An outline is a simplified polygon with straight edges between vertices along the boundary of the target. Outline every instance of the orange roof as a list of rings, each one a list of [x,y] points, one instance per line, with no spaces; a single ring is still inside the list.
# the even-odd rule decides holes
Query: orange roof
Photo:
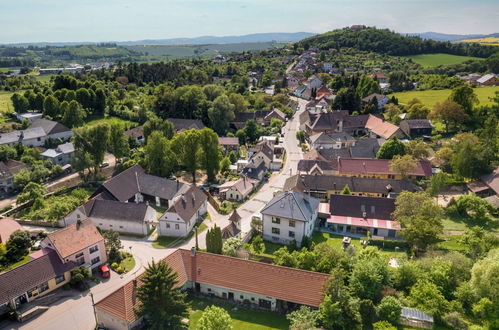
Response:
[[[89,218],[80,222],[82,224],[71,224],[64,228],[55,232],[49,234],[46,239],[49,244],[57,251],[61,258],[65,258],[103,240],[103,238],[95,226]]]
[[[195,257],[191,256],[191,250],[179,249],[164,259],[178,274],[178,287],[188,281],[217,286],[229,289],[273,297],[282,300],[313,306],[319,306],[323,299],[324,286],[331,275],[285,267],[220,255],[202,252],[196,252]],[[136,320],[136,316],[132,313],[138,302],[134,294],[134,283],[131,281],[97,303],[96,307],[119,318],[132,322]]]
[[[389,122],[385,121],[382,119],[372,115],[369,115],[367,122],[365,126],[367,128],[373,132],[377,135],[387,139],[393,136],[399,129],[399,127]]]
[[[0,243],[6,243],[8,239],[9,239],[11,234],[17,230],[22,230],[21,224],[20,226],[19,223],[13,219],[9,218],[2,218],[4,219],[0,219]]]

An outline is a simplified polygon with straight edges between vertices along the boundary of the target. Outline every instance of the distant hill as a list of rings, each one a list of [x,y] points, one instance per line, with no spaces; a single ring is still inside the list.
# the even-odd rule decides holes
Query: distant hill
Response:
[[[491,37],[499,37],[499,33],[495,33],[487,35],[483,34],[471,34],[467,35],[453,34],[447,34],[435,32],[426,32],[422,33],[409,33],[405,35],[412,36],[418,36],[424,39],[429,39],[437,41],[448,41],[452,42],[457,41],[468,39],[484,38]]]
[[[296,42],[308,37],[315,35],[316,34],[305,32],[297,32],[295,33],[262,33],[237,36],[204,36],[192,38],[151,39],[140,40],[136,41],[110,41],[109,43],[126,46],[143,45],[201,45],[212,44],[253,43],[276,42]],[[71,46],[77,45],[100,44],[96,42],[37,42],[33,43],[24,43],[8,44],[11,46]]]

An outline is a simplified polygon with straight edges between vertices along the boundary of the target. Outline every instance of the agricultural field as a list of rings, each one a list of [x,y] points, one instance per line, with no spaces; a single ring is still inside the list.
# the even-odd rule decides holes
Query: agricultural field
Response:
[[[0,113],[5,113],[14,111],[13,110],[13,106],[11,101],[11,97],[13,93],[11,92],[0,91]]]
[[[390,97],[394,95],[399,101],[402,104],[406,103],[415,98],[418,98],[422,103],[431,108],[438,102],[441,102],[445,100],[449,97],[451,93],[451,89],[446,89],[442,90],[436,90],[414,91],[402,92],[391,94]],[[474,90],[480,102],[479,105],[490,105],[491,103],[490,98],[495,96],[495,92],[499,92],[499,86],[494,86],[492,87],[485,87],[475,88]]]
[[[460,42],[473,43],[478,43],[482,45],[486,45],[499,46],[499,37],[488,37],[486,38],[482,38],[470,39],[460,40]]]
[[[417,55],[405,56],[405,58],[410,58],[414,62],[419,64],[424,67],[434,67],[442,65],[446,65],[459,64],[469,60],[478,60],[481,58],[466,56],[461,56],[439,53],[437,54],[423,54]]]

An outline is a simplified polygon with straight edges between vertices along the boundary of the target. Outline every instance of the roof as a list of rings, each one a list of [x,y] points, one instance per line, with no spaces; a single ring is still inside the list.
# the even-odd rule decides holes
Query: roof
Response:
[[[365,139],[360,139],[356,141],[355,145],[350,147],[350,158],[375,158],[378,151],[385,140],[376,138],[363,138]]]
[[[382,137],[386,139],[388,139],[397,133],[397,132],[400,128],[397,126],[393,124],[375,116],[371,115],[369,115],[367,122],[365,126],[366,128],[370,130],[377,135]]]
[[[491,195],[493,196],[490,196],[483,199],[490,203],[493,207],[498,208],[499,208],[499,196],[495,195]]]
[[[482,83],[486,82],[491,79],[496,77],[496,75],[492,73],[488,74],[487,74],[478,79],[477,80],[478,83]]]
[[[384,99],[388,97],[387,96],[382,94],[377,93],[373,93],[363,98],[362,101],[368,103],[366,102],[370,102],[373,98],[376,98],[377,102],[379,102]]]
[[[235,208],[228,220],[232,222],[239,222],[241,220],[241,216],[238,213],[236,209]]]
[[[151,208],[150,206],[144,203],[126,203],[118,201],[101,199],[91,199],[79,208],[84,213],[89,217],[121,221],[143,223],[146,218],[146,214]]]
[[[47,243],[57,251],[61,258],[66,258],[82,250],[103,240],[103,238],[95,226],[90,219],[86,219],[79,223],[71,224],[64,228],[51,233],[46,237]]]
[[[16,174],[22,169],[24,168],[28,168],[28,165],[24,163],[14,160],[8,159],[10,160],[1,161],[0,164],[0,179],[4,180],[12,177]]]
[[[413,192],[417,190],[417,188],[410,180],[383,179],[356,177],[338,176],[318,175],[295,175],[286,179],[283,190],[286,191],[290,190],[307,191],[315,191],[342,190],[347,184],[351,192],[373,193],[382,194],[395,193],[399,193],[405,190]]]
[[[38,127],[39,128],[34,128],[30,127],[25,130],[6,133],[0,134],[0,145],[4,144],[8,144],[20,142],[23,140],[33,139],[41,137],[45,137],[46,135],[43,129]]]
[[[343,216],[331,215],[327,220],[328,223],[346,225],[351,225],[359,227],[376,228],[380,229],[397,230],[401,230],[400,224],[396,221],[375,219],[375,218],[352,217],[348,216]]]
[[[343,120],[344,118],[348,116],[348,111],[339,110],[331,112],[322,113],[317,116],[314,121],[310,123],[310,127],[313,131],[332,130],[336,130],[337,126],[339,125],[339,121]]]
[[[181,219],[187,222],[195,215],[203,203],[207,200],[207,196],[198,188],[192,185],[188,190],[179,197],[170,207],[166,212],[176,213]]]
[[[137,127],[130,129],[124,132],[124,135],[130,138],[134,138],[136,139],[144,136],[143,130],[143,126],[137,126]]]
[[[335,143],[345,141],[354,140],[354,138],[350,135],[344,132],[326,133],[322,132],[311,136],[310,135],[310,139],[312,143],[322,144],[331,143]]]
[[[65,154],[73,153],[75,150],[74,144],[70,142],[66,142],[68,143],[61,144],[56,148],[61,151],[64,155]]]
[[[429,128],[431,129],[434,127],[433,126],[430,121],[431,120],[425,119],[405,119],[407,120],[402,120],[400,123],[400,125],[406,125],[411,129]]]
[[[191,251],[183,249],[178,249],[164,259],[178,275],[178,286],[182,286],[188,281],[211,285],[244,292],[273,297],[278,299],[311,306],[318,307],[324,298],[324,287],[331,275],[285,267],[221,255],[202,252],[195,252],[195,256],[191,256]],[[135,295],[135,282],[131,281],[126,284],[103,299],[96,303],[95,307],[123,320],[134,322],[137,318],[133,310],[140,304]],[[140,277],[136,284],[141,286]]]
[[[366,213],[366,217],[373,219],[391,220],[391,215],[395,210],[395,199],[389,198],[346,195],[340,194],[342,195],[330,195],[330,215],[355,217],[360,218],[364,218],[364,212]]]
[[[401,311],[401,313],[400,317],[413,320],[431,322],[432,324],[434,320],[432,316],[414,308],[411,308],[403,307]]]
[[[63,264],[55,252],[52,252],[30,261],[6,272],[0,274],[0,305],[10,300],[43,283],[77,267],[76,263],[70,262]]]
[[[218,139],[219,145],[224,145],[239,146],[239,139],[236,137],[219,137]]]
[[[241,195],[246,196],[254,187],[254,182],[244,176],[235,181],[229,181],[219,186],[219,190],[221,191],[225,191],[231,188],[236,189]]]
[[[498,167],[490,174],[482,176],[482,181],[493,190],[497,194],[499,194],[499,167]]]
[[[333,166],[333,162],[329,161],[315,160],[309,160],[303,159],[298,162],[297,166],[297,170],[300,171],[307,172],[307,173],[316,168],[322,171],[331,171],[335,170],[335,167]]]
[[[17,230],[22,230],[21,226],[18,222],[13,219],[9,218],[3,218],[1,219],[0,220],[0,243],[6,243],[8,239],[9,239],[11,234]]]
[[[202,122],[201,120],[195,119],[170,118],[165,119],[169,121],[174,125],[176,131],[186,130],[191,129],[201,129],[205,128],[205,126]]]
[[[41,127],[30,127],[27,129],[22,131],[21,141],[22,140],[27,140],[34,139],[42,137],[44,137],[47,135],[43,128]]]
[[[286,115],[279,109],[278,108],[274,108],[270,113],[266,115],[264,119],[267,120],[271,120],[269,119],[275,118],[283,121],[286,119]]]
[[[390,169],[391,160],[383,159],[352,158],[340,158],[338,164],[338,170],[340,174],[350,174],[367,175],[371,174],[392,175],[400,174]],[[431,162],[424,160],[416,162],[417,166],[416,169],[408,173],[409,175],[430,177],[432,175]]]
[[[260,213],[269,215],[308,222],[316,220],[313,217],[318,208],[320,201],[317,199],[300,192],[290,191],[286,191],[278,194],[269,202],[264,207],[260,212]]]
[[[223,239],[227,239],[233,237],[234,237],[240,233],[241,231],[234,222],[231,222],[221,230],[222,237]]]
[[[54,121],[41,118],[42,119],[35,119],[32,123],[30,127],[31,128],[38,128],[38,127],[42,128],[46,135],[50,135],[65,132],[71,131],[69,128],[62,124]]]
[[[255,180],[260,180],[260,175],[268,170],[263,159],[255,163],[252,159],[242,171],[242,175]]]

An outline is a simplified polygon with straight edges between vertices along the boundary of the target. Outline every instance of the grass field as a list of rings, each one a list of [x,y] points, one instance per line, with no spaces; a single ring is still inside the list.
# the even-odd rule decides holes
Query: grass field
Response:
[[[0,91],[0,113],[12,112],[13,111],[13,107],[10,97],[11,99],[11,97],[13,93],[11,92]]]
[[[442,90],[436,90],[414,91],[402,92],[391,94],[390,97],[394,94],[401,104],[406,103],[415,98],[418,98],[422,103],[431,108],[438,102],[441,102],[445,100],[449,97],[451,93],[451,89],[446,89]],[[474,91],[480,101],[479,105],[489,105],[492,103],[489,98],[495,96],[495,92],[499,92],[499,86],[493,86],[491,87],[485,87],[475,88]]]
[[[486,45],[499,46],[499,38],[497,37],[490,37],[486,38],[482,38],[470,39],[461,40],[461,42],[474,43],[479,43],[483,45]]]
[[[131,122],[133,121],[129,121],[116,117],[107,117],[103,118],[102,116],[90,116],[86,118],[86,125],[95,125],[103,123],[106,123],[110,125],[115,124],[119,124],[124,125],[124,128],[127,129],[137,126],[137,123]]]
[[[476,57],[462,56],[453,55],[447,54],[440,53],[436,54],[423,54],[417,55],[405,56],[405,58],[410,58],[414,62],[419,64],[424,67],[433,67],[441,65],[446,65],[457,64],[462,63],[468,60],[481,59]]]

